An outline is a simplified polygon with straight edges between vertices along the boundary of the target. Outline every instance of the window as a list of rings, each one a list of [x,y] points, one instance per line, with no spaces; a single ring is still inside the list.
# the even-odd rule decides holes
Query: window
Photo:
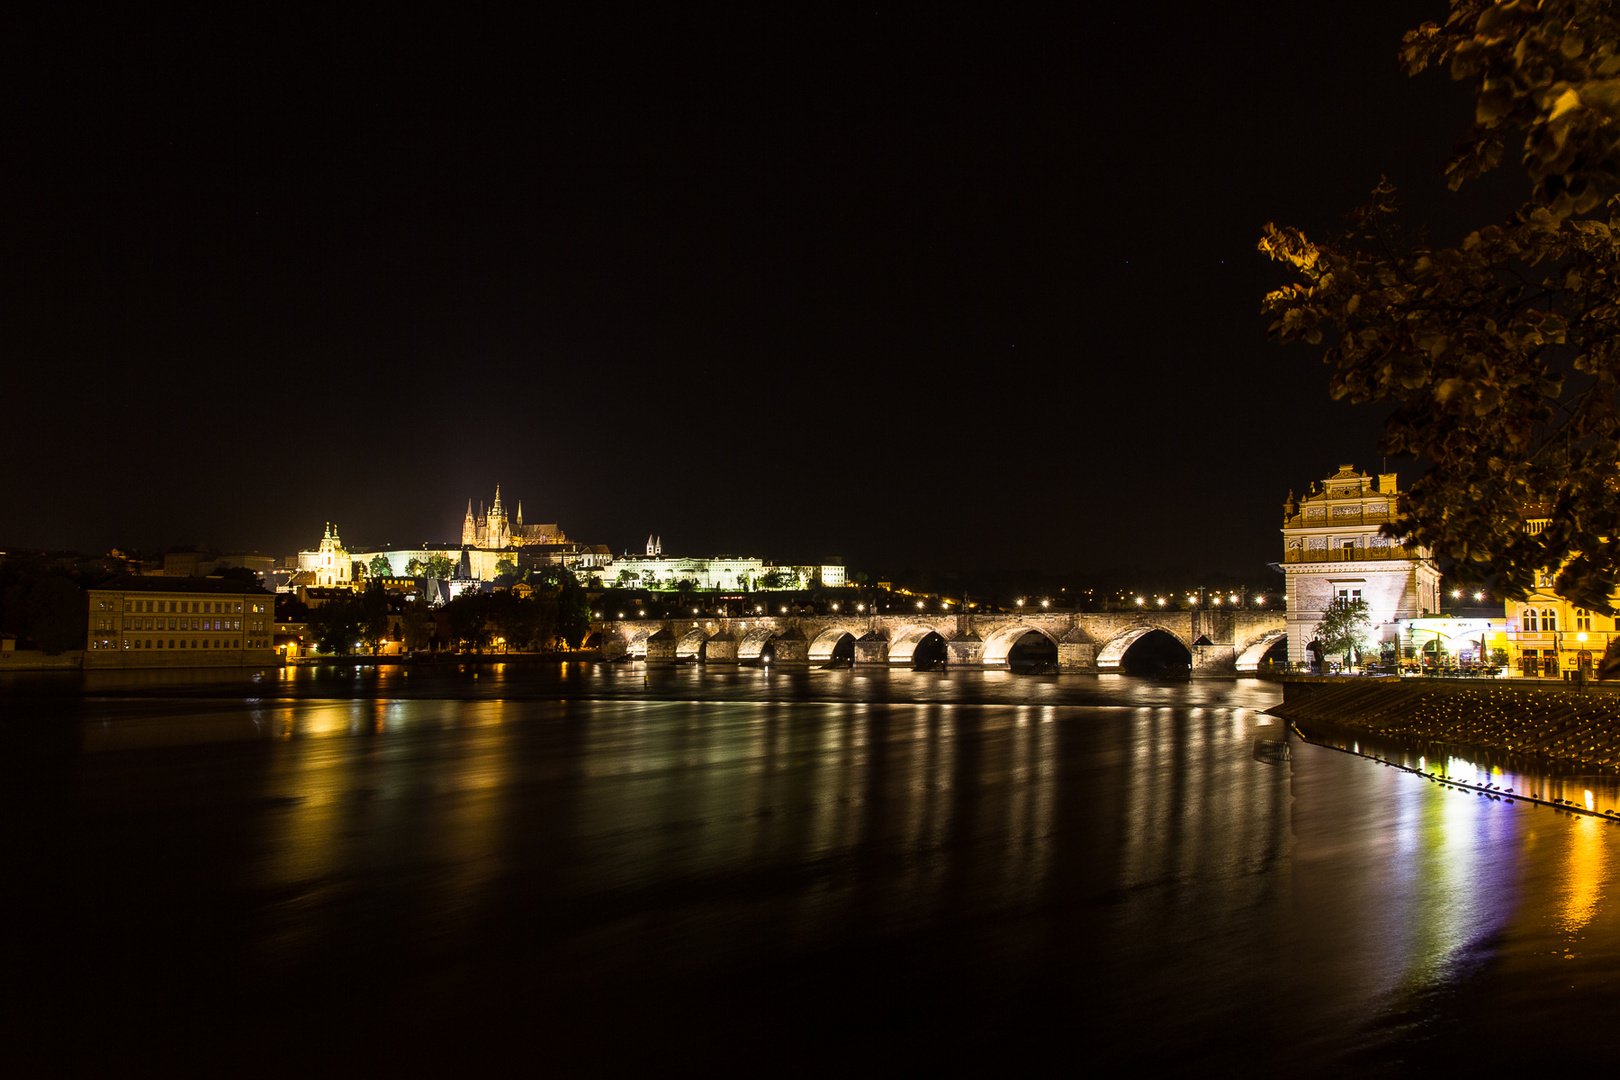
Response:
[[[1524,610],[1522,618],[1522,628],[1523,632],[1533,633],[1537,631],[1537,614],[1536,609],[1528,608]]]
[[[1591,631],[1591,615],[1589,611],[1577,608],[1575,611],[1575,628],[1579,631]]]
[[[1556,612],[1552,609],[1545,609],[1542,613],[1542,627],[1545,632],[1556,632],[1557,628],[1557,619]]]

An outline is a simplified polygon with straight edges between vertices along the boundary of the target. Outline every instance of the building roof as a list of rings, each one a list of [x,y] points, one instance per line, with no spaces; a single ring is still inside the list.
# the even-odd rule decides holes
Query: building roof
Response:
[[[248,595],[271,595],[265,589],[229,579],[185,577],[153,577],[121,575],[93,587],[93,591],[148,592]]]

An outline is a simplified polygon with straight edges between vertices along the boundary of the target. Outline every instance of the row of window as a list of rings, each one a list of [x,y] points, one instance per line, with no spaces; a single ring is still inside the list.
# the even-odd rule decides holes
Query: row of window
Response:
[[[125,598],[123,608],[124,612],[209,613],[242,613],[244,603],[228,601],[148,600]],[[249,604],[249,610],[255,613],[262,613],[266,607],[262,601]]]
[[[212,619],[168,618],[166,627],[164,618],[124,618],[122,629],[127,630],[242,630],[242,619]],[[105,629],[116,629],[110,626]]]
[[[1539,612],[1532,608],[1525,608],[1520,614],[1520,628],[1522,632],[1556,632],[1558,628],[1558,612],[1554,609],[1546,609]],[[1593,631],[1593,615],[1589,610],[1576,608],[1574,612],[1574,629],[1578,631]],[[1616,618],[1614,627],[1615,631],[1620,632],[1620,618]]]

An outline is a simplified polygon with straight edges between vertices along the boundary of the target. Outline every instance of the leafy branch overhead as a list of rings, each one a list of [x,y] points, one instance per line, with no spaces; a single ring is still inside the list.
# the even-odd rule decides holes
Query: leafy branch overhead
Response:
[[[1541,567],[1562,567],[1558,587],[1581,604],[1608,612],[1620,567],[1620,432],[1615,397],[1620,375],[1620,38],[1612,3],[1595,0],[1548,0],[1539,4],[1455,0],[1445,27],[1427,24],[1408,34],[1400,57],[1410,74],[1441,63],[1476,89],[1476,120],[1447,169],[1452,188],[1497,166],[1512,135],[1523,135],[1522,163],[1531,181],[1530,200],[1507,220],[1479,227],[1454,247],[1437,246],[1402,224],[1393,187],[1383,181],[1337,236],[1314,241],[1296,229],[1267,224],[1259,248],[1290,268],[1296,280],[1264,298],[1270,338],[1325,345],[1335,398],[1394,404],[1380,448],[1429,461],[1431,468],[1411,489],[1390,531],[1498,576],[1511,596],[1529,592]],[[1550,526],[1532,536],[1523,526],[1525,518],[1551,518]]]

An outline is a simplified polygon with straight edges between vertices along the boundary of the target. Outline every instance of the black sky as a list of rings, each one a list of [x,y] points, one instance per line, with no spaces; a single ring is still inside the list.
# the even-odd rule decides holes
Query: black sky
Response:
[[[522,498],[526,516],[620,550],[659,532],[668,551],[806,560],[839,553],[852,565],[1069,569],[1170,563],[1246,573],[1275,558],[1281,499],[1346,460],[1374,466],[1378,413],[1330,402],[1314,356],[1265,344],[1257,305],[1278,276],[1253,249],[1266,219],[1328,229],[1387,172],[1440,231],[1517,195],[1509,179],[1460,199],[1443,191],[1438,168],[1469,118],[1470,100],[1440,72],[1408,80],[1395,62],[1401,34],[1444,4],[1125,5],[1015,18],[996,5],[928,10],[693,7],[651,18],[640,4],[519,17],[404,5],[338,15],[262,6],[88,9],[0,25],[8,71],[1,388],[9,438],[0,480],[0,547],[216,546],[284,552],[312,544],[332,519],[352,546],[456,537],[467,498]]]

